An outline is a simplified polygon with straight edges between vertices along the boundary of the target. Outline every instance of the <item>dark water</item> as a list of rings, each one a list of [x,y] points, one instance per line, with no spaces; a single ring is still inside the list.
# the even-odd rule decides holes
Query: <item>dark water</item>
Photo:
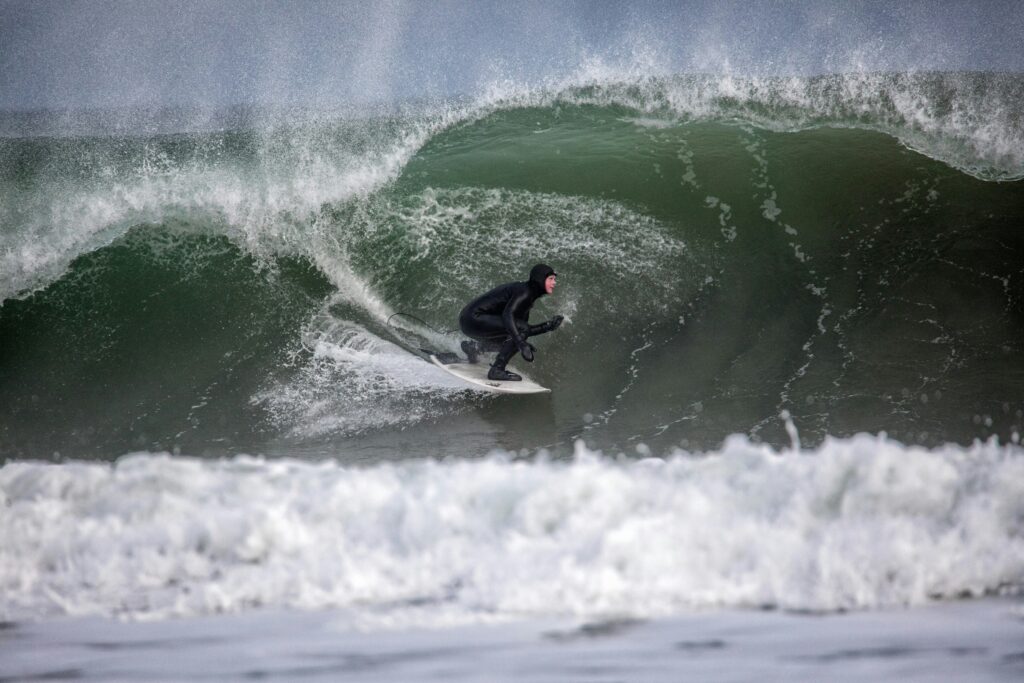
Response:
[[[0,459],[116,456],[130,450],[314,455],[328,453],[356,460],[541,447],[567,453],[576,438],[605,451],[715,447],[734,432],[777,444],[790,442],[778,415],[789,412],[806,444],[867,430],[926,445],[996,436],[1009,442],[1024,424],[1024,133],[1021,77],[995,74],[860,75],[756,81],[709,77],[598,83],[496,95],[473,102],[431,103],[356,118],[320,112],[253,112],[190,125],[179,111],[161,128],[154,113],[137,126],[57,115],[5,115],[0,156]],[[541,259],[560,272],[558,291],[533,316],[566,315],[566,325],[540,342],[537,362],[512,364],[555,391],[548,398],[496,398],[468,392],[395,344],[410,340],[456,350],[455,318],[465,301],[494,284],[520,278]]]

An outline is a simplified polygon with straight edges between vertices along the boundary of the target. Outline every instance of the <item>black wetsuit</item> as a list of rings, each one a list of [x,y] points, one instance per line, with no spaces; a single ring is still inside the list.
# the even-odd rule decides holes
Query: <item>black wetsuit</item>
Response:
[[[462,332],[481,344],[482,350],[489,351],[499,350],[495,364],[503,368],[510,358],[525,345],[528,337],[550,331],[553,327],[548,323],[531,326],[528,321],[530,311],[537,299],[546,294],[545,279],[556,272],[548,266],[539,264],[531,270],[530,279],[524,282],[513,282],[498,286],[470,302],[460,313],[459,321]]]

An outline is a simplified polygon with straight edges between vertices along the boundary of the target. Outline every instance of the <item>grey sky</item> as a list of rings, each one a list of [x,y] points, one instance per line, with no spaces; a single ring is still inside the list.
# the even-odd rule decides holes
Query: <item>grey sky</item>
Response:
[[[0,0],[0,109],[180,104],[219,105],[242,103],[350,103],[471,92],[495,79],[533,80],[570,72],[587,59],[622,65],[641,62],[652,70],[800,73],[862,69],[967,69],[1024,71],[1024,6],[1017,1],[969,2],[741,2],[405,2],[237,1],[137,2]]]

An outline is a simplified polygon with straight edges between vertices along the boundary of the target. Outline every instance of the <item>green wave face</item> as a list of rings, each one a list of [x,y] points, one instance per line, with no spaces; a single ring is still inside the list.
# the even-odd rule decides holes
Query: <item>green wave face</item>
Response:
[[[1014,436],[1024,423],[1024,292],[1019,108],[1006,105],[1020,89],[1020,78],[962,75],[730,83],[690,78],[556,88],[401,114],[341,120],[320,114],[228,132],[7,137],[0,140],[0,288],[0,457],[100,456],[137,449],[203,452],[348,453],[354,458],[545,447],[568,452],[575,438],[612,452],[679,445],[709,449],[737,431],[775,443],[789,442],[778,415],[789,412],[807,442],[869,430],[920,444]],[[412,339],[437,349],[458,349],[457,313],[468,299],[497,283],[522,278],[537,260],[552,264],[560,274],[557,292],[534,309],[536,320],[561,312],[567,324],[538,342],[537,362],[512,364],[554,391],[542,399],[494,398],[470,393],[401,347]]]

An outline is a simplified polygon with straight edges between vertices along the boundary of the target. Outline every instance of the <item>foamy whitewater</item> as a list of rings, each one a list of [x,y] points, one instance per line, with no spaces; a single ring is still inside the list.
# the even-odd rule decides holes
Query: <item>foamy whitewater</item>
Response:
[[[520,461],[500,451],[481,459],[409,460],[363,467],[243,457],[211,461],[160,454],[132,454],[109,464],[13,462],[0,469],[0,536],[0,619],[19,620],[64,615],[100,615],[149,619],[268,608],[340,608],[351,628],[433,626],[547,617],[615,618],[664,616],[699,607],[771,607],[814,612],[916,605],[939,599],[1014,593],[1024,587],[1024,449],[992,442],[927,450],[864,434],[848,439],[828,439],[817,449],[776,451],[735,436],[718,451],[696,455],[677,450],[662,458],[611,458],[578,445],[572,462],[554,462],[541,455]]]

